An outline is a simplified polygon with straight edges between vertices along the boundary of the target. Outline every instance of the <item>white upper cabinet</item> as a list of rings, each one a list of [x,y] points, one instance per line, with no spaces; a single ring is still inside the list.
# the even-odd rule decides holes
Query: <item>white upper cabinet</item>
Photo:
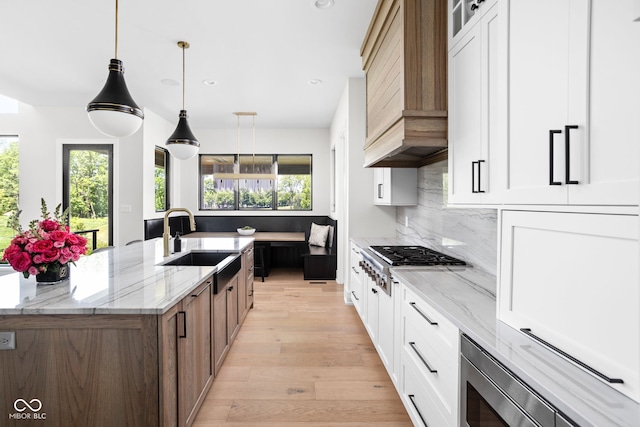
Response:
[[[508,64],[509,68],[508,125],[508,148],[505,153],[506,190],[501,198],[504,203],[527,204],[625,205],[636,205],[638,201],[638,141],[640,133],[632,118],[640,93],[638,79],[632,76],[640,70],[640,56],[633,44],[638,38],[638,29],[629,18],[629,0],[541,0],[532,7],[528,2],[508,1],[509,31]]]
[[[417,205],[417,169],[413,168],[374,168],[374,205],[404,206]]]
[[[506,58],[506,48],[507,44],[505,18],[500,14],[499,6],[492,2],[493,6],[483,5],[475,9],[477,18],[474,25],[460,37],[456,38],[456,43],[449,51],[449,139],[449,204],[485,204],[495,202],[497,193],[492,190],[494,186],[500,187],[500,169],[492,166],[500,162],[499,153],[506,149],[506,93],[507,89]],[[483,14],[479,16],[481,9]]]
[[[637,206],[639,201],[640,126],[636,123],[640,97],[640,50],[635,46],[640,37],[640,24],[633,22],[633,0],[541,0],[534,3],[513,0],[477,1],[451,0],[449,14],[450,23],[449,54],[449,199],[452,204],[613,206]]]

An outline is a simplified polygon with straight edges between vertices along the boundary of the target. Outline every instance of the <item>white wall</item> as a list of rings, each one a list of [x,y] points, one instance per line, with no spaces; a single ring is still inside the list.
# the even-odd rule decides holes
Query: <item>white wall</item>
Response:
[[[344,284],[348,281],[350,242],[350,237],[395,237],[396,208],[373,205],[373,169],[363,167],[364,161],[364,146],[366,135],[366,91],[365,80],[361,78],[352,78],[348,81],[333,118],[330,130],[331,145],[336,151],[336,210],[334,215],[338,221],[338,262],[337,281]]]
[[[202,215],[235,215],[240,216],[263,215],[330,215],[330,188],[329,171],[330,167],[329,146],[329,133],[327,129],[264,129],[256,128],[255,145],[255,154],[312,154],[312,211],[306,211],[199,211],[199,177],[198,156],[185,161],[173,160],[173,165],[180,162],[180,169],[179,173],[180,183],[175,187],[180,197],[172,206],[186,207],[195,214]],[[237,129],[193,129],[193,133],[201,144],[199,154],[238,154]],[[249,154],[253,152],[250,125],[241,121],[240,154]],[[256,122],[260,121],[258,115]]]
[[[129,137],[120,139],[107,137],[98,131],[91,125],[84,108],[52,107],[34,107],[20,103],[20,113],[15,115],[3,114],[0,118],[0,134],[19,134],[20,142],[19,172],[20,176],[20,207],[23,211],[21,221],[26,226],[30,220],[40,217],[40,199],[44,198],[51,209],[62,201],[62,145],[77,143],[105,143],[114,145],[114,218],[116,226],[114,232],[114,245],[122,245],[131,240],[143,237],[142,208],[142,131]],[[120,212],[123,206],[130,207],[130,212]]]

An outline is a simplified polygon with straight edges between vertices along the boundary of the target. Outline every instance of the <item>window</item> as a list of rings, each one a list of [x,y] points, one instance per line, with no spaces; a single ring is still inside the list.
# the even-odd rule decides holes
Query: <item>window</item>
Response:
[[[19,169],[18,165],[19,157],[18,136],[14,136],[0,135],[0,257],[9,244],[14,234],[14,230],[7,226],[7,222],[10,216],[18,210],[19,186]]]
[[[256,155],[200,155],[200,210],[246,210],[259,211],[282,210],[311,210],[311,175],[312,155]]]
[[[154,181],[155,185],[155,212],[162,212],[170,209],[169,192],[170,187],[169,184],[170,169],[169,171],[169,154],[167,150],[159,147],[155,147]]]

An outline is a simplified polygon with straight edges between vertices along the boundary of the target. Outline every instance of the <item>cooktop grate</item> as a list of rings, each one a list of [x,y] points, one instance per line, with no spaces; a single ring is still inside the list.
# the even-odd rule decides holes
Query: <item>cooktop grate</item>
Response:
[[[466,265],[466,262],[431,249],[420,246],[370,246],[371,250],[389,264],[395,266],[408,265],[425,266],[448,265]]]

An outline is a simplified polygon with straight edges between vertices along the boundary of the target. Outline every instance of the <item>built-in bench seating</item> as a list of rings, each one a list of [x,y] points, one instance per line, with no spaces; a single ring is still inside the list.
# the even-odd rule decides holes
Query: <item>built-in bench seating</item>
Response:
[[[304,268],[304,280],[332,280],[336,278],[337,260],[337,222],[327,216],[195,216],[196,232],[230,232],[247,225],[254,227],[257,231],[280,232],[305,232],[305,242],[276,242],[272,244],[256,242],[256,246],[263,245],[264,257],[264,273],[267,277],[271,267],[289,267]],[[308,244],[312,222],[321,225],[330,225],[334,228],[332,239],[328,239],[325,247],[313,246]],[[177,232],[184,236],[190,232],[188,215],[181,215],[168,218],[172,237]],[[144,227],[145,240],[162,236],[163,230],[163,218],[144,220]]]

